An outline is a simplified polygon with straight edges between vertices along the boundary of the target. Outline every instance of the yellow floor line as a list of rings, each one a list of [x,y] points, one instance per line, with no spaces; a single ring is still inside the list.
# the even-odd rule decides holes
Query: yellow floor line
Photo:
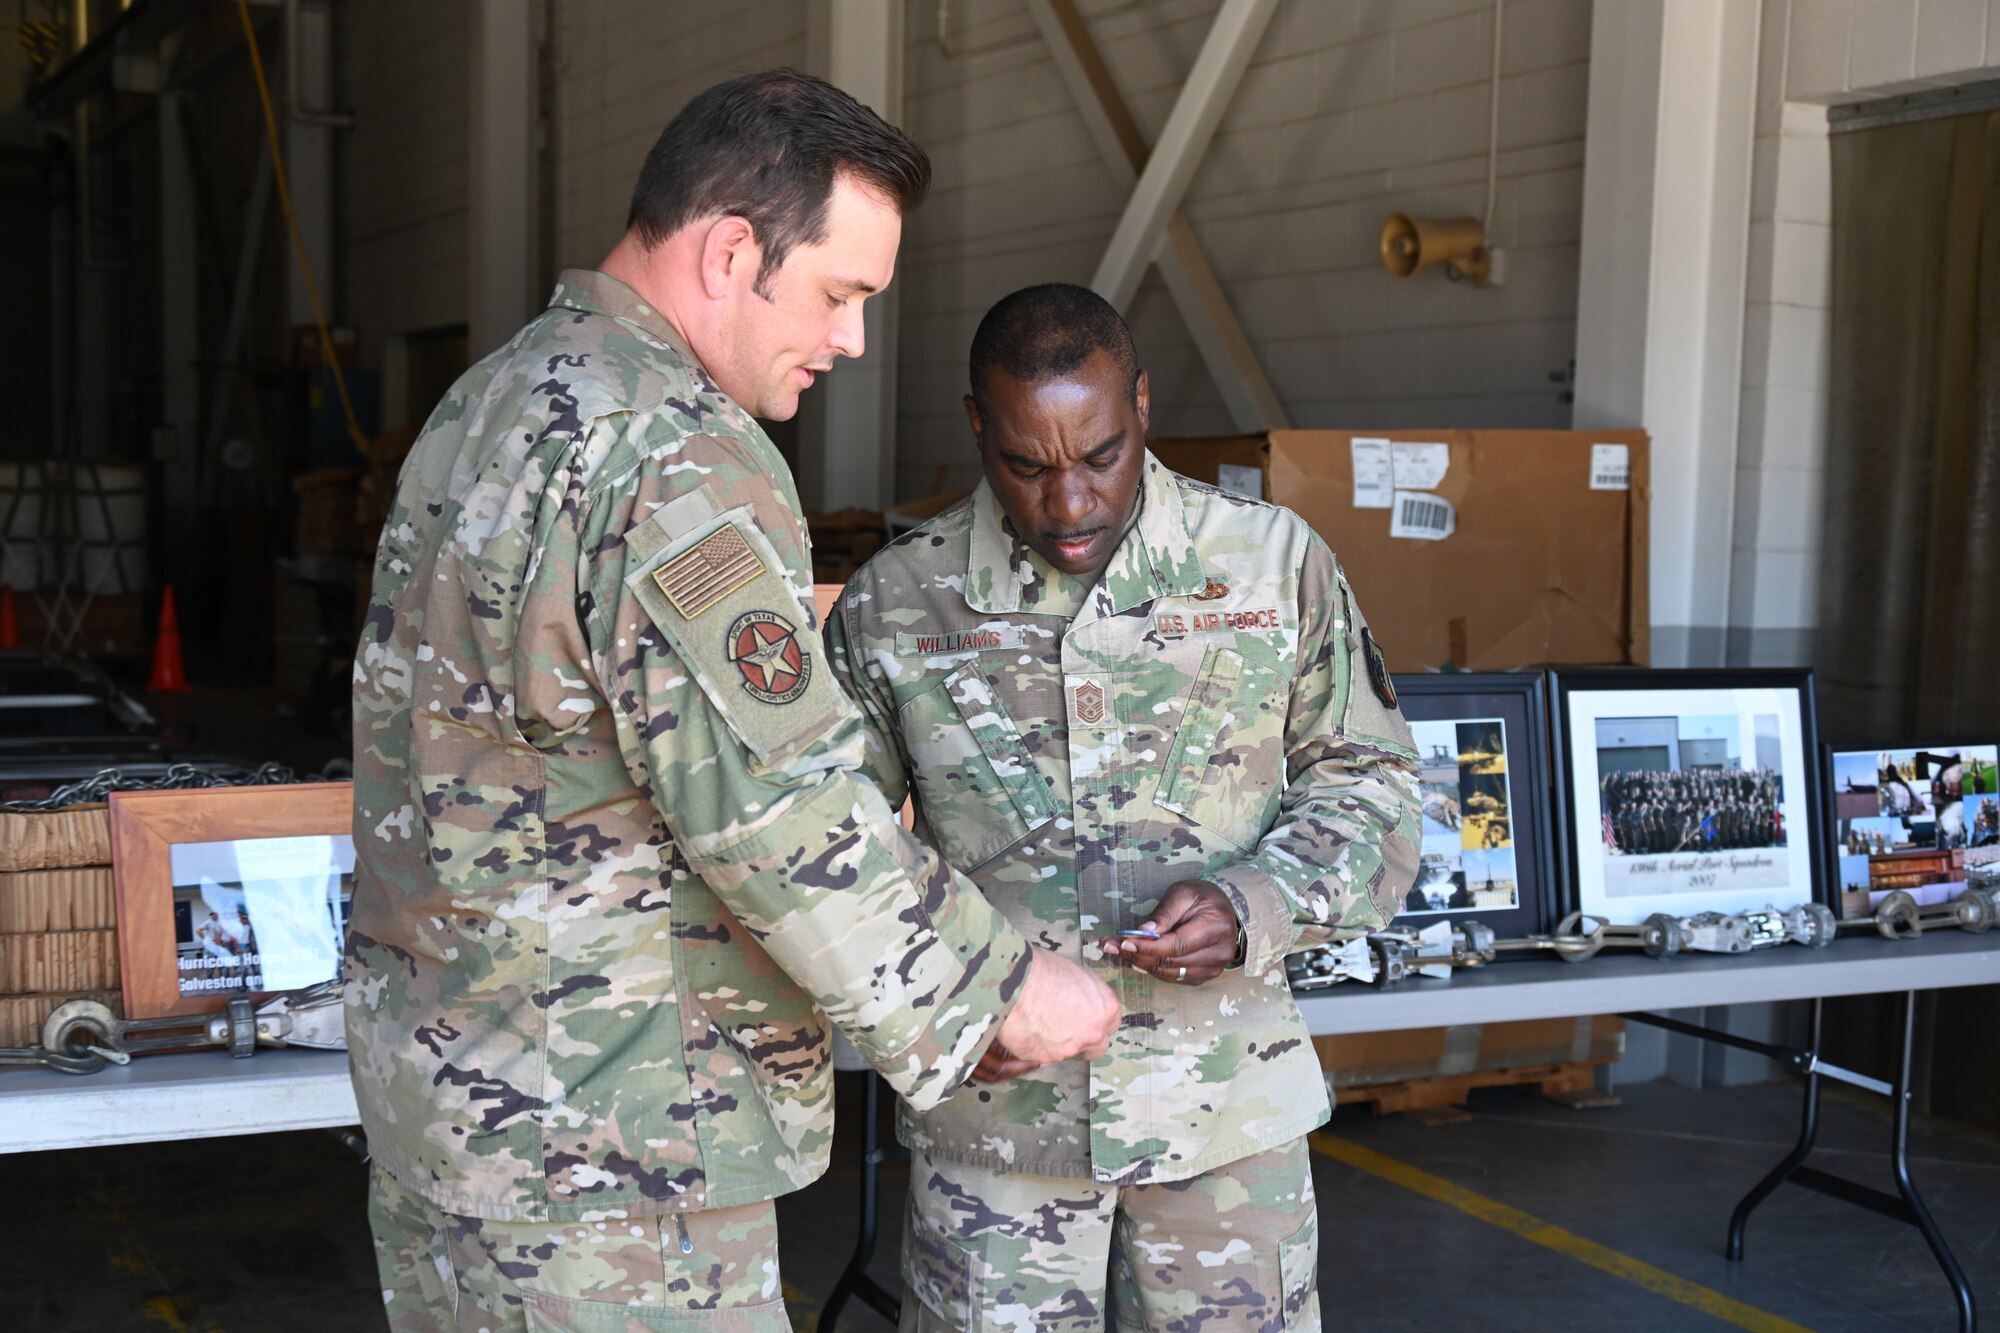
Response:
[[[95,1215],[99,1223],[111,1232],[111,1262],[149,1285],[164,1286],[177,1285],[134,1234],[119,1198],[106,1188],[95,1190]],[[146,1319],[163,1325],[172,1333],[197,1333],[196,1327],[183,1318],[183,1309],[193,1304],[184,1297],[156,1295],[141,1298],[139,1310]],[[223,1333],[219,1323],[204,1317],[198,1333]]]
[[[1526,1213],[1332,1134],[1316,1133],[1309,1137],[1314,1151],[1460,1211],[1472,1217],[1670,1299],[1706,1315],[1754,1333],[1812,1333],[1805,1327],[1581,1237]]]
[[[795,1328],[806,1330],[816,1329],[821,1311],[819,1302],[802,1291],[788,1279],[781,1279],[783,1296],[787,1307],[787,1314],[792,1316]]]

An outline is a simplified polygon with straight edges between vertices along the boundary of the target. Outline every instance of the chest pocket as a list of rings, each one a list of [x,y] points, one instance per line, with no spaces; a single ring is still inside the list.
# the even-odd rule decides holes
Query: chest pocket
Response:
[[[1270,824],[1283,783],[1282,712],[1274,707],[1271,672],[1232,648],[1217,646],[1208,651],[1161,770],[1155,804],[1204,826],[1248,850]]]
[[[962,872],[971,870],[1054,817],[1055,809],[1049,790],[1006,707],[977,667],[968,663],[946,676],[941,686],[906,702],[900,710],[900,729],[915,772],[926,823],[947,861]]]

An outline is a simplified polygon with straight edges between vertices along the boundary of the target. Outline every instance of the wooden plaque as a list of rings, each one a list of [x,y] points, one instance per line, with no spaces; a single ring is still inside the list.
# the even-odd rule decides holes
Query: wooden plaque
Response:
[[[111,793],[109,817],[117,912],[120,968],[127,1018],[215,1012],[233,995],[258,996],[269,992],[239,988],[184,995],[176,936],[172,851],[174,845],[352,834],[352,783],[333,782]]]

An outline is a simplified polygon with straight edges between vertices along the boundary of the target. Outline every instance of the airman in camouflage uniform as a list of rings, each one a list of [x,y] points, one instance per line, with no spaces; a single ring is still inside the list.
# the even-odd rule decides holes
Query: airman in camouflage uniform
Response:
[[[1285,979],[1285,953],[1381,928],[1397,911],[1416,870],[1420,812],[1412,740],[1355,600],[1326,544],[1292,513],[1175,476],[1143,449],[1147,388],[1116,312],[1082,289],[1053,286],[1015,294],[990,312],[974,345],[971,414],[987,477],[972,496],[884,548],[850,581],[827,627],[832,664],[868,718],[867,770],[892,802],[913,792],[921,831],[1029,939],[1090,964],[1118,991],[1125,1020],[1107,1056],[1046,1065],[898,1112],[900,1136],[914,1151],[904,1248],[905,1328],[1147,1328],[1317,1328],[1316,1229],[1304,1135],[1330,1114],[1320,1068]],[[1181,937],[1197,903],[1226,923],[1214,952]],[[1059,567],[1100,540],[1108,556],[1093,577]],[[1118,939],[1124,928],[1162,934],[1161,941]],[[1100,509],[1076,495],[1091,485],[1104,492]]]
[[[823,1171],[832,1132],[830,1019],[912,1104],[928,1108],[964,1081],[996,1033],[1025,1033],[1053,1009],[1047,978],[1075,975],[1045,1058],[1102,1048],[1116,1017],[1109,992],[1072,964],[1042,956],[974,890],[899,827],[879,792],[858,778],[862,724],[828,670],[811,610],[808,539],[786,464],[744,407],[788,417],[811,370],[860,351],[860,298],[887,283],[901,220],[928,175],[920,152],[841,93],[793,74],[751,76],[701,95],[661,138],[669,164],[696,155],[711,122],[771,121],[783,152],[809,162],[826,125],[843,120],[901,164],[903,194],[837,159],[818,184],[827,206],[784,255],[780,223],[705,212],[654,237],[639,222],[600,271],[566,271],[547,311],[456,383],[413,448],[381,540],[355,675],[357,883],[348,936],[347,1021],[354,1081],[377,1172],[371,1211],[391,1326],[401,1329],[682,1328],[706,1313],[739,1328],[786,1329],[770,1200]],[[747,308],[761,324],[719,338],[715,322]],[[717,351],[713,368],[695,353],[696,329]]]

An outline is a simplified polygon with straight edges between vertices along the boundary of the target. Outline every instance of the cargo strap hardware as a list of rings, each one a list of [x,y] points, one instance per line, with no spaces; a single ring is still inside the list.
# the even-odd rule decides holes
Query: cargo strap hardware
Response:
[[[230,997],[221,1013],[166,1016],[133,1020],[120,1018],[102,1001],[75,998],[60,1005],[44,1020],[41,1045],[0,1049],[0,1067],[43,1067],[69,1074],[92,1074],[111,1064],[126,1064],[136,1054],[215,1048],[226,1049],[234,1058],[248,1058],[260,1046],[277,1047],[294,1046],[333,1050],[345,1049],[340,982],[331,981],[306,989],[269,996],[261,1005],[244,996]]]
[[[1888,894],[1872,915],[1842,921],[1824,904],[1810,903],[1787,909],[1769,907],[1736,913],[1705,912],[1681,918],[1658,912],[1637,923],[1615,925],[1602,917],[1572,911],[1551,932],[1498,940],[1490,929],[1477,921],[1385,930],[1366,937],[1291,955],[1285,962],[1293,991],[1323,989],[1349,980],[1391,986],[1416,973],[1448,980],[1453,971],[1488,964],[1504,953],[1551,953],[1567,962],[1583,963],[1606,949],[1635,950],[1657,959],[1687,953],[1743,954],[1791,943],[1814,950],[1827,948],[1839,933],[1872,931],[1890,940],[1915,939],[1927,929],[1954,928],[1978,934],[2000,926],[2000,889],[1974,888],[1943,904],[1924,906],[1904,890]]]
[[[1926,929],[1955,927],[1968,933],[1983,933],[2000,923],[2000,889],[1977,888],[1965,891],[1947,903],[1923,906],[1907,891],[1897,890],[1887,894],[1872,915],[1839,922],[1839,929],[1858,931],[1872,928],[1884,938],[1894,940],[1918,938]]]

